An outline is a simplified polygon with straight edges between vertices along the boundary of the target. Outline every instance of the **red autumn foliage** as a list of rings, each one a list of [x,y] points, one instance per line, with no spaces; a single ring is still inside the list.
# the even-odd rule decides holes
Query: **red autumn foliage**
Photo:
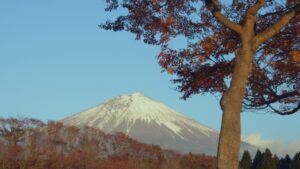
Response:
[[[15,169],[25,168],[28,169],[115,169],[204,169],[216,169],[216,158],[203,155],[191,155],[193,154],[184,155],[176,153],[170,150],[164,150],[155,145],[148,145],[140,143],[135,140],[128,138],[124,133],[110,134],[106,134],[101,131],[87,127],[79,128],[72,126],[66,126],[59,122],[49,121],[48,124],[44,124],[40,121],[33,119],[17,119],[12,118],[8,119],[0,119],[0,168]],[[20,139],[12,139],[6,135],[18,135]],[[17,124],[24,124],[25,121],[32,125],[19,125],[18,130],[14,129]]]
[[[291,0],[284,3],[284,1],[268,1],[246,0],[234,1],[230,4],[214,0],[138,0],[134,1],[120,0],[107,0],[107,6],[106,11],[118,11],[121,7],[124,12],[114,20],[110,20],[99,26],[107,30],[120,31],[124,30],[132,33],[136,35],[136,39],[141,39],[148,44],[161,46],[161,51],[158,57],[159,63],[163,70],[175,77],[173,81],[177,86],[178,91],[183,93],[182,99],[186,99],[194,94],[202,94],[207,92],[219,95],[223,95],[228,90],[236,59],[233,55],[242,48],[243,44],[237,28],[231,28],[234,24],[243,26],[247,19],[247,15],[255,15],[254,35],[260,36],[280,20],[283,16],[287,16],[293,11],[296,13],[285,27],[259,45],[254,51],[252,70],[249,77],[243,104],[245,109],[254,110],[266,108],[272,112],[282,115],[287,115],[295,113],[300,110],[300,54],[299,56],[300,48],[300,6],[299,1]],[[180,46],[180,49],[171,45],[178,39],[186,38],[187,45]],[[223,18],[216,16],[215,13],[223,16]],[[262,7],[259,3],[263,3]]]

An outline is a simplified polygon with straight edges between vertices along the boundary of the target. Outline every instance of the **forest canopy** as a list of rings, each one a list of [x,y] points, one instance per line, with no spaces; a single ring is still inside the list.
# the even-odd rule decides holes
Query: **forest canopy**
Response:
[[[294,16],[286,26],[273,36],[265,35],[266,31],[271,27],[287,16],[293,11],[299,13],[300,7],[298,1],[290,1],[266,0],[263,6],[260,7],[257,0],[248,0],[244,1],[238,0],[229,1],[189,0],[137,0],[133,1],[127,0],[106,0],[107,4],[106,11],[122,10],[123,15],[118,16],[114,21],[110,20],[100,26],[105,29],[109,30],[118,31],[124,30],[135,34],[136,39],[141,40],[148,44],[161,46],[161,51],[158,55],[159,63],[163,70],[174,76],[173,82],[177,85],[176,89],[183,93],[182,99],[186,99],[195,94],[202,94],[208,92],[222,95],[228,89],[236,59],[233,54],[242,46],[242,40],[236,28],[232,28],[218,20],[228,18],[226,22],[231,23],[244,24],[249,13],[248,9],[253,6],[254,14],[257,12],[254,30],[255,36],[263,42],[257,48],[253,60],[253,64],[251,73],[249,77],[243,104],[244,109],[251,110],[263,109],[267,108],[271,111],[283,115],[291,114],[299,111],[300,107],[300,44],[300,30],[300,15]],[[179,49],[171,45],[179,36],[182,40],[183,36],[187,43]]]

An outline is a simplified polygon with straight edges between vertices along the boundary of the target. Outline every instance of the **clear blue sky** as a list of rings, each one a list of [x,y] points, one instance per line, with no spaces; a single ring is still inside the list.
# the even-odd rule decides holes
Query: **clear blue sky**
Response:
[[[104,101],[114,96],[126,93],[141,92],[148,96],[164,103],[178,111],[214,129],[220,130],[221,114],[217,98],[213,96],[195,96],[185,101],[178,99],[182,95],[174,90],[174,85],[170,82],[171,76],[162,73],[157,63],[156,56],[159,52],[159,47],[145,45],[140,41],[135,41],[133,35],[125,32],[116,33],[102,30],[97,26],[112,16],[104,12],[105,5],[103,0],[91,0],[87,1],[79,0],[28,0],[24,1],[18,0],[0,0],[0,116],[5,117],[14,116],[21,116],[38,118],[44,120],[58,120]],[[265,139],[280,140],[287,142],[300,140],[300,113],[294,115],[282,117],[277,115],[261,113],[242,113],[242,134],[247,135],[260,132]]]

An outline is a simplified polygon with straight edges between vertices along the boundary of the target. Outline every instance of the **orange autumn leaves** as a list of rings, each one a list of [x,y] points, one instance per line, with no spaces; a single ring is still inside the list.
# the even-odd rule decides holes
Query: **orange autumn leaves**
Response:
[[[294,62],[295,63],[299,66],[300,66],[300,51],[290,51],[289,53],[291,57],[290,56],[290,61]]]
[[[170,150],[162,150],[159,146],[142,144],[132,139],[121,133],[115,134],[106,134],[99,130],[87,127],[79,128],[72,126],[66,126],[59,122],[51,121],[44,125],[41,121],[33,119],[12,119],[14,118],[4,119],[0,118],[0,168],[15,169],[25,168],[36,169],[78,169],[82,168],[95,169],[157,169],[216,169],[216,160],[214,157],[202,155],[184,155],[176,153]]]

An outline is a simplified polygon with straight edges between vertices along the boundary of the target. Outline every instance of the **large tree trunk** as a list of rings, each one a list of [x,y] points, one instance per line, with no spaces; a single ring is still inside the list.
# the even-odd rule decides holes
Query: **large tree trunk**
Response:
[[[223,96],[220,102],[223,112],[222,123],[219,141],[218,152],[218,169],[238,169],[239,163],[239,159],[241,132],[241,128],[240,115],[242,108],[242,104],[245,93],[245,89],[247,84],[248,77],[251,71],[252,63],[252,57],[253,53],[251,45],[244,45],[243,48],[236,52],[236,60],[233,74],[231,83],[229,88],[227,92]]]
[[[258,11],[265,4],[266,0],[257,0],[255,4],[248,8],[242,25],[234,23],[222,14],[217,0],[205,0],[206,6],[212,13],[216,19],[229,28],[239,34],[242,41],[242,47],[236,54],[236,60],[231,83],[229,88],[223,96],[220,103],[223,111],[222,123],[219,141],[218,152],[218,169],[238,169],[239,160],[240,138],[241,136],[240,115],[242,108],[243,100],[247,83],[248,77],[251,71],[253,55],[258,47],[258,46],[279,32],[293,18],[299,13],[294,9],[282,16],[275,24],[261,32],[255,34],[256,15]],[[234,0],[233,3],[237,3],[239,0]]]

